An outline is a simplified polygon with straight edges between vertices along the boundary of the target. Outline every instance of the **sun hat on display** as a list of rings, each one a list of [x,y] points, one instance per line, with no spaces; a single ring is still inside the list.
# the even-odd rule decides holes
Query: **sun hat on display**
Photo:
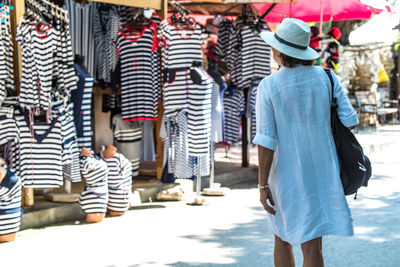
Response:
[[[262,32],[261,35],[262,39],[269,45],[282,53],[294,58],[305,60],[311,60],[316,59],[320,56],[316,51],[309,46],[310,37],[311,31],[309,26],[304,22],[300,20],[291,18],[285,18],[282,22],[277,28],[276,32]]]

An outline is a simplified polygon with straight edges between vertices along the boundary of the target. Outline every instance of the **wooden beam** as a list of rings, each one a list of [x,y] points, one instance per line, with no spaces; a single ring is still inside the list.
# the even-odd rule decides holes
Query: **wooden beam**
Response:
[[[19,44],[15,42],[15,38],[13,38],[14,45],[14,67],[17,89],[19,92],[19,84],[20,78],[22,74],[22,59],[21,48]],[[14,10],[13,12],[14,18],[12,18],[12,23],[11,27],[13,28],[12,31],[15,34],[17,26],[25,12],[25,0],[15,0],[13,4],[14,6]],[[34,192],[33,188],[22,188],[22,197],[21,202],[22,200],[21,206],[34,206]]]
[[[162,9],[162,0],[90,0],[94,2],[99,2],[111,4],[128,6],[140,8],[149,8],[158,10]]]

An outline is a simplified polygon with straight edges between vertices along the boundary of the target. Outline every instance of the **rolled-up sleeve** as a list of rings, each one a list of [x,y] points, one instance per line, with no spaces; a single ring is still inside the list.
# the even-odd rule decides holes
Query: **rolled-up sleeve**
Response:
[[[272,150],[276,150],[277,142],[275,115],[274,111],[270,97],[268,93],[267,86],[268,80],[264,79],[259,85],[257,90],[256,107],[256,120],[257,130],[256,135],[253,140],[254,144],[262,146]]]
[[[351,103],[346,93],[340,83],[335,74],[331,71],[334,82],[335,88],[334,93],[334,97],[336,97],[338,106],[338,109],[337,109],[340,120],[344,126],[349,127],[357,125],[359,122],[358,115]]]

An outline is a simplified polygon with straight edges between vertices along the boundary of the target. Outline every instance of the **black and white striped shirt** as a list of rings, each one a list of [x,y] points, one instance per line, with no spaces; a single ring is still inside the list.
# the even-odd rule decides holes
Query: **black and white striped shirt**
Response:
[[[142,32],[137,32],[125,30],[118,33],[117,48],[120,56],[121,68],[121,79],[122,117],[125,122],[140,120],[156,120],[157,112],[158,87],[154,88],[153,72],[153,68],[158,67],[155,64],[154,56],[152,52],[154,38],[151,28],[143,28]]]
[[[108,172],[109,172],[108,167],[105,161],[99,159],[94,157],[82,157],[80,160],[80,167],[81,173],[85,180],[85,187],[81,193],[79,200],[79,202],[83,211],[88,214],[93,213],[104,213],[107,211],[108,195],[108,184],[107,186]]]
[[[62,143],[61,124],[58,119],[53,119],[50,124],[40,123],[35,123],[33,126],[33,136],[31,135],[29,119],[24,116],[18,116],[16,120],[19,134],[18,139],[19,150],[18,157],[19,165],[18,167],[19,175],[22,180],[24,187],[37,188],[54,188],[63,186],[62,167]]]
[[[245,112],[245,100],[244,95],[242,90],[237,89],[233,89],[231,93],[229,88],[225,90],[223,102],[224,102],[224,133],[225,141],[229,143],[237,143],[240,138],[240,125],[241,117]]]
[[[131,163],[123,154],[117,153],[114,157],[110,158],[105,158],[101,151],[101,157],[107,164],[109,170],[108,177],[108,209],[114,211],[119,211],[123,212],[128,210],[130,206],[130,202],[132,191],[132,167]]]
[[[0,235],[3,235],[18,232],[19,230],[22,210],[21,209],[21,181],[11,170],[7,168],[7,173],[3,180],[0,184]]]
[[[113,116],[112,121],[112,126],[114,138],[114,144],[121,153],[131,162],[132,166],[132,176],[139,176],[140,151],[142,135],[142,130],[141,123],[137,122],[123,122],[121,115],[119,114]]]

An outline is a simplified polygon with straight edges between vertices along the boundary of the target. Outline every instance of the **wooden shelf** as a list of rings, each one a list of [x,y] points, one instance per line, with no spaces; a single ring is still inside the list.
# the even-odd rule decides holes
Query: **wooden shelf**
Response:
[[[94,94],[98,94],[115,95],[121,95],[121,91],[120,88],[117,92],[113,92],[111,88],[109,88],[103,89],[96,85],[93,88],[92,93]]]

